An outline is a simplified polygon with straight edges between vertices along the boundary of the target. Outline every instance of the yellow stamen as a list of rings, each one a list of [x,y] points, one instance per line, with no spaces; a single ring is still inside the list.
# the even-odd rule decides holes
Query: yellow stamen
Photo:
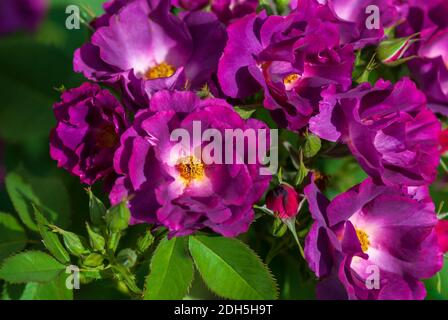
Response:
[[[369,237],[365,231],[358,229],[356,229],[356,233],[361,245],[362,251],[365,252],[369,249],[370,244]]]
[[[184,181],[187,186],[190,183],[194,180],[200,180],[204,177],[205,173],[204,166],[202,163],[192,156],[187,156],[189,157],[182,158],[176,166],[176,167],[179,172],[180,176]]]
[[[296,73],[292,73],[285,77],[283,81],[285,86],[287,86],[291,85],[297,80],[300,78],[300,75]]]
[[[151,68],[146,72],[145,77],[146,79],[150,79],[165,78],[172,76],[175,72],[176,71],[174,67],[169,64],[163,62]]]

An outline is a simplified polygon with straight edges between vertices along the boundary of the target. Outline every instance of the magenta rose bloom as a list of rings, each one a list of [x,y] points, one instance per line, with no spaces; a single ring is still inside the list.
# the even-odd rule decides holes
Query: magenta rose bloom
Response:
[[[193,90],[199,89],[210,80],[211,75],[216,71],[217,62],[225,44],[226,38],[225,28],[216,18],[213,14],[199,11],[185,13],[181,18],[170,13],[170,0],[136,0],[128,2],[125,6],[119,7],[117,13],[107,19],[107,25],[96,30],[89,42],[75,52],[74,63],[74,71],[81,72],[90,80],[109,83],[121,89],[126,104],[133,108],[147,108],[148,100],[154,92],[162,89],[189,88]]]
[[[199,134],[204,134],[205,129],[214,129],[224,135],[225,129],[268,129],[261,121],[251,119],[244,121],[224,100],[216,99],[200,100],[194,92],[160,91],[151,98],[149,109],[139,111],[131,127],[121,136],[121,145],[115,154],[114,167],[119,176],[110,194],[110,200],[114,205],[132,194],[129,204],[132,215],[132,223],[148,222],[167,227],[171,236],[182,236],[207,227],[227,237],[232,237],[246,231],[254,218],[253,204],[259,200],[269,185],[271,175],[260,175],[260,162],[235,164],[223,164],[226,162],[206,162],[204,156],[208,143],[194,140],[186,143],[187,149],[177,150],[178,141],[171,141],[170,135],[177,129],[182,129],[194,138],[194,123],[200,123]],[[197,151],[200,146],[204,152],[198,156]],[[224,151],[219,148],[214,153],[220,150],[227,156],[228,150]]]
[[[378,43],[385,37],[384,28],[392,26],[405,19],[408,8],[407,4],[399,0],[299,0],[294,0],[289,3],[292,10],[302,10],[303,3],[310,3],[319,4],[318,14],[326,19],[336,23],[339,27],[340,35],[343,43],[351,43],[357,50],[368,45],[373,45]],[[372,9],[366,10],[370,6],[377,6],[379,15],[377,20],[372,20]]]
[[[373,183],[371,179],[367,180],[335,198],[330,202],[318,189],[314,183],[307,186],[305,192],[310,211],[315,221],[305,241],[305,255],[310,267],[321,280],[317,287],[317,296],[321,299],[341,299],[382,300],[395,299],[406,300],[423,299],[426,294],[425,288],[420,279],[429,278],[439,271],[443,264],[443,255],[438,246],[435,226],[437,222],[437,217],[426,186],[417,188],[380,186]]]
[[[448,24],[447,20],[448,12],[448,3],[444,0],[434,0],[428,1],[414,0],[409,3],[410,8],[405,24],[399,26],[398,33],[401,36],[407,36],[419,32],[419,40],[413,47],[410,53],[419,57],[408,62],[412,75],[426,95],[428,100],[428,107],[434,111],[448,116]]]
[[[367,45],[376,44],[380,42],[384,37],[384,28],[390,27],[403,21],[406,16],[408,7],[406,3],[400,0],[327,0],[327,5],[338,21],[340,21],[341,31],[344,41],[354,43],[355,48],[361,48]],[[378,9],[379,17],[377,26],[374,25],[374,20],[369,19],[372,15],[373,11],[366,9],[370,6],[376,6]]]
[[[435,179],[440,158],[439,151],[439,134],[441,130],[441,125],[434,114],[427,108],[424,94],[416,88],[415,84],[406,77],[395,85],[385,81],[379,80],[373,88],[367,83],[361,84],[356,88],[345,93],[335,94],[335,88],[329,88],[323,94],[323,100],[320,105],[320,113],[310,120],[310,130],[321,138],[331,141],[341,141],[347,144],[354,156],[365,171],[378,183],[414,186],[429,184]]]
[[[0,35],[12,33],[18,31],[35,31],[43,19],[47,9],[47,0],[2,0],[0,3]]]
[[[54,105],[54,113],[57,120],[57,125],[52,131],[50,137],[50,156],[58,162],[58,167],[62,167],[74,175],[79,177],[82,182],[90,185],[113,172],[113,156],[118,145],[120,136],[127,127],[127,122],[124,109],[116,98],[106,90],[102,90],[97,84],[84,83],[81,87],[69,90],[62,94],[62,101]]]
[[[351,76],[354,59],[353,47],[349,45],[340,45],[339,30],[337,24],[320,19],[316,13],[317,7],[311,5],[305,0],[303,8],[285,17],[281,16],[271,16],[267,17],[265,13],[251,14],[232,23],[228,28],[229,39],[218,67],[218,78],[224,93],[232,98],[245,98],[262,89],[265,95],[264,106],[271,111],[274,118],[281,127],[286,127],[292,130],[297,130],[305,126],[310,118],[317,109],[321,91],[330,84],[336,85],[342,90],[348,89],[352,82]]]
[[[211,10],[217,15],[218,19],[226,24],[234,20],[242,17],[248,14],[256,12],[259,2],[258,0],[211,0]]]

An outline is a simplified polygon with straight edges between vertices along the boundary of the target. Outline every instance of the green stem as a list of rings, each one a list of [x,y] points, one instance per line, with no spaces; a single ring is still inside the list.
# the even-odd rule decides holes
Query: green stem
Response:
[[[443,159],[440,159],[440,163],[442,167],[446,174],[448,174],[448,168],[446,164],[444,163]]]

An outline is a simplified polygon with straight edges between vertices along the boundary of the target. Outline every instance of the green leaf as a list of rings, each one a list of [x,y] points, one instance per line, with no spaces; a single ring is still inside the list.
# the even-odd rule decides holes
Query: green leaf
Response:
[[[211,290],[220,296],[232,299],[245,299],[249,300],[276,299],[278,294],[276,283],[268,268],[262,262],[256,254],[247,246],[238,240],[234,239],[219,237],[195,236],[191,236],[189,242],[190,252],[197,268],[204,280]]]
[[[245,120],[249,119],[256,110],[256,108],[244,108],[236,106],[235,105],[234,109],[240,116],[241,118]]]
[[[56,177],[50,176],[41,177],[35,176],[23,170],[17,172],[27,181],[28,181],[34,193],[41,203],[41,211],[46,218],[52,223],[56,224],[61,227],[65,228],[69,226],[71,222],[70,219],[70,199],[68,190],[62,181]]]
[[[50,222],[65,226],[69,224],[69,200],[65,186],[57,179],[51,178],[40,178],[32,177],[21,170],[21,176],[16,172],[9,173],[5,180],[7,191],[15,209],[23,223],[30,229],[37,232],[38,230],[37,226],[33,219],[34,215],[34,210],[33,205],[37,206],[41,212]],[[26,180],[22,174],[27,174]]]
[[[29,251],[27,252],[20,253],[5,260],[0,270],[0,278],[11,283],[36,282],[47,282],[57,277],[65,268],[65,266],[47,254],[39,251]]]
[[[193,264],[186,251],[186,238],[176,238],[169,240],[166,238],[162,240],[153,255],[150,267],[151,271],[146,280],[144,299],[149,300],[166,299],[171,300],[182,299],[187,294],[193,279],[194,271]]]
[[[51,231],[49,227],[48,228],[49,223],[42,214],[36,207],[35,212],[36,220],[38,225],[38,229],[43,239],[43,242],[45,246],[54,257],[62,263],[66,264],[66,263],[70,262],[70,258],[68,253],[60,241],[58,235]]]
[[[319,137],[315,135],[311,134],[306,134],[306,140],[305,145],[303,149],[303,155],[308,158],[310,158],[316,155],[319,151],[321,147],[321,141]]]
[[[32,206],[33,204],[40,205],[40,201],[39,200],[34,193],[30,185],[25,182],[20,176],[15,173],[11,173],[6,176],[5,182],[7,191],[12,202],[14,207],[22,221],[26,226],[32,230],[37,231],[37,227],[32,218],[33,207]]]
[[[27,241],[27,237],[24,229],[19,223],[14,216],[11,215],[11,214],[0,212],[0,262],[5,258],[16,252],[24,249]]]
[[[5,283],[3,290],[2,297],[3,300],[73,300],[73,291],[68,289],[66,285],[66,280],[69,274],[62,273],[54,279],[45,283],[30,282],[25,284],[17,284]]]
[[[48,282],[44,283],[39,283],[33,282],[27,283],[20,299],[21,300],[73,300],[73,291],[67,288],[66,283],[67,278],[69,274],[61,273],[54,279]]]

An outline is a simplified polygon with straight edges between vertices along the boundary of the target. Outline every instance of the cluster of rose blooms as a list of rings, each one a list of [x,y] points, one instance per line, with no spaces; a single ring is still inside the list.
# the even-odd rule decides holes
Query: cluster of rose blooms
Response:
[[[243,120],[230,104],[263,91],[263,104],[279,127],[296,132],[306,129],[325,140],[346,144],[369,178],[330,201],[321,192],[313,181],[305,187],[304,192],[314,222],[305,241],[305,256],[309,266],[320,280],[316,294],[321,298],[378,299],[423,299],[427,293],[421,279],[431,277],[442,268],[444,251],[448,251],[447,222],[439,221],[427,188],[436,178],[441,153],[439,140],[441,125],[434,112],[448,114],[448,2],[443,0],[425,0],[395,1],[299,0],[290,4],[290,12],[284,16],[257,11],[258,0],[211,0],[211,7],[208,0],[114,0],[103,5],[106,13],[90,23],[94,31],[89,41],[74,53],[74,69],[90,80],[78,88],[67,90],[54,108],[57,124],[50,137],[52,158],[87,185],[102,180],[113,205],[128,198],[133,223],[145,222],[168,228],[171,236],[183,236],[205,228],[227,237],[233,237],[247,231],[254,218],[253,205],[262,198],[269,187],[271,176],[259,175],[259,164],[220,164],[204,165],[191,157],[172,160],[170,133],[179,127],[191,131],[193,121],[201,121],[203,129],[267,128],[267,124],[255,119]],[[382,42],[387,27],[395,27],[399,37],[414,35],[419,38],[405,54],[418,56],[408,62],[414,81],[405,77],[396,83],[380,80],[374,85],[367,83],[353,85],[352,76],[357,50]],[[290,185],[279,185],[268,196],[267,205],[284,219],[297,214],[297,192]],[[375,3],[381,11],[381,27],[376,29],[367,29],[365,7]],[[379,269],[380,285],[374,288],[366,288],[366,280],[371,274],[371,265]],[[210,95],[202,99],[197,94],[206,84]],[[119,93],[120,102],[109,89]]]

